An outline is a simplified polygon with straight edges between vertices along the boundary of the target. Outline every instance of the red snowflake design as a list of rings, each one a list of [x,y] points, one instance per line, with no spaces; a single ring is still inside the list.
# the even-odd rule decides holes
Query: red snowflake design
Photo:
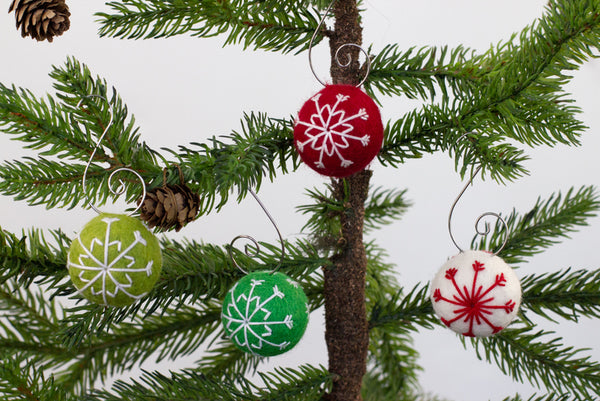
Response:
[[[473,332],[474,324],[480,325],[487,324],[492,330],[493,334],[497,333],[503,329],[503,327],[495,326],[489,321],[487,317],[492,314],[494,309],[502,309],[508,314],[514,310],[516,303],[512,300],[507,301],[504,305],[494,305],[493,302],[495,298],[489,294],[494,288],[505,286],[506,280],[503,273],[496,275],[494,283],[484,290],[483,286],[477,283],[479,272],[485,270],[484,264],[476,260],[471,266],[475,272],[472,285],[470,289],[465,284],[461,290],[455,280],[455,276],[458,270],[455,268],[446,269],[445,279],[450,280],[457,292],[449,299],[443,296],[439,288],[434,291],[433,296],[434,302],[446,302],[459,307],[452,311],[456,317],[449,320],[442,317],[441,319],[444,324],[449,327],[453,323],[461,319],[469,323],[469,330],[463,335],[472,337],[476,335]]]

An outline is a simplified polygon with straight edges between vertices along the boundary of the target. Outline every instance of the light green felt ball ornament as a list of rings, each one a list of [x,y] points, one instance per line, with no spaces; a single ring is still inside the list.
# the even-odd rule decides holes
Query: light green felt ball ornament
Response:
[[[228,292],[223,302],[222,313],[222,321],[226,333],[234,343],[238,347],[244,351],[261,356],[272,356],[281,354],[293,348],[300,340],[304,333],[308,322],[309,312],[308,300],[299,284],[283,273],[259,271],[250,273],[237,282]]]
[[[71,245],[69,252],[67,265],[72,282],[82,296],[94,303],[119,307],[127,306],[147,294],[159,278],[162,265],[162,256],[158,240],[141,221],[127,215],[102,213],[86,224]]]

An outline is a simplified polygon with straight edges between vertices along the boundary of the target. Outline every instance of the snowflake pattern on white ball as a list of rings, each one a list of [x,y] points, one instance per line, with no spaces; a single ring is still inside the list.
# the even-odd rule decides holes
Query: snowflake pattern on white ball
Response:
[[[122,242],[118,239],[111,239],[111,225],[120,219],[115,217],[106,217],[100,220],[106,224],[105,239],[93,238],[88,248],[81,240],[81,236],[77,239],[83,251],[76,262],[68,260],[68,268],[80,269],[79,278],[86,285],[77,291],[81,294],[89,288],[93,296],[101,295],[104,305],[108,305],[108,298],[115,298],[120,291],[134,300],[142,298],[147,292],[137,295],[131,293],[127,290],[132,287],[133,283],[130,273],[145,272],[147,276],[151,276],[154,261],[150,260],[144,268],[131,269],[137,260],[129,254],[138,245],[144,246],[148,244],[139,231],[134,231],[134,241],[125,248]],[[97,258],[94,254],[96,247],[102,248],[102,259]],[[118,268],[114,266],[122,260],[129,261],[125,268]],[[109,257],[111,247],[115,247],[119,253],[113,258]],[[121,282],[112,274],[122,273],[121,277],[125,278],[126,282]],[[87,271],[96,273],[93,278],[89,279],[84,276]],[[110,291],[107,287],[107,280],[114,284],[114,291]],[[97,290],[93,285],[101,280],[101,289]]]
[[[357,141],[366,147],[369,143],[370,135],[359,136],[351,134],[354,128],[349,122],[356,119],[368,120],[369,116],[365,109],[361,108],[357,113],[346,117],[346,110],[340,109],[340,105],[349,99],[349,95],[337,94],[336,101],[333,105],[328,103],[322,106],[319,104],[321,94],[318,94],[310,99],[315,103],[316,112],[311,115],[310,122],[300,120],[296,121],[296,125],[302,125],[308,128],[304,134],[309,138],[302,142],[297,142],[298,151],[303,152],[306,145],[310,145],[313,150],[319,152],[319,159],[315,162],[315,166],[320,169],[326,168],[323,162],[324,154],[330,157],[335,154],[339,159],[341,167],[348,167],[354,162],[343,157],[342,150],[350,146],[350,141]]]
[[[466,336],[489,336],[497,333],[506,327],[516,316],[520,302],[521,296],[520,282],[510,267],[500,257],[481,251],[466,251],[451,259],[440,269],[433,281],[431,296],[434,309],[446,326],[457,332]]]
[[[247,349],[256,355],[259,355],[253,350],[260,350],[265,343],[283,350],[290,345],[289,341],[283,341],[279,343],[272,342],[267,339],[272,333],[272,326],[281,325],[285,325],[288,329],[292,329],[294,324],[292,315],[286,315],[284,319],[280,321],[268,321],[271,314],[268,304],[276,298],[284,298],[285,294],[278,289],[277,285],[273,285],[272,290],[272,295],[263,300],[258,296],[254,295],[254,291],[257,286],[264,285],[264,280],[252,279],[249,294],[242,293],[236,296],[235,291],[239,283],[235,284],[231,291],[233,296],[233,300],[223,312],[223,317],[227,330],[234,324],[240,325],[229,335],[238,345]],[[262,327],[265,331],[259,335],[254,328],[258,326]],[[240,340],[238,333],[241,331],[243,340]]]

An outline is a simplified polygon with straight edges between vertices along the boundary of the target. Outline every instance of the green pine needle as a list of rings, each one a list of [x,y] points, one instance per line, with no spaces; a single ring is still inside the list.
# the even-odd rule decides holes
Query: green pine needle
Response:
[[[582,401],[579,398],[571,396],[567,394],[563,394],[559,395],[557,394],[539,395],[535,394],[526,399],[517,394],[517,395],[511,397],[507,397],[502,400],[505,401]]]
[[[387,125],[385,141],[379,156],[381,163],[396,166],[407,159],[442,150],[453,154],[459,171],[464,175],[474,163],[479,164],[497,181],[512,180],[527,173],[522,163],[526,158],[523,151],[505,141],[509,138],[529,146],[564,144],[578,144],[578,137],[586,128],[575,116],[580,112],[562,90],[571,77],[568,73],[593,56],[600,44],[600,7],[595,1],[551,1],[544,17],[509,42],[500,44],[483,55],[466,58],[469,52],[461,47],[451,51],[442,47],[438,61],[435,49],[422,49],[413,55],[413,49],[403,53],[393,46],[388,47],[377,57],[373,70],[376,85],[385,93],[399,94],[404,88],[413,97],[419,94],[434,96],[436,83],[441,85],[442,98],[440,102],[426,105],[407,114],[395,122]],[[467,147],[455,141],[467,132],[479,132],[478,142]],[[448,93],[447,80],[452,82],[450,89],[456,92],[450,97]],[[377,84],[377,80],[386,77],[386,82]],[[412,75],[404,70],[415,70]]]
[[[566,194],[553,194],[545,200],[540,197],[528,212],[520,215],[514,209],[509,216],[503,218],[507,225],[508,232],[503,226],[501,221],[497,221],[492,234],[478,240],[474,238],[471,245],[472,249],[483,249],[493,251],[500,249],[502,243],[507,236],[506,244],[499,254],[507,263],[514,265],[524,262],[525,258],[541,252],[545,249],[559,242],[561,238],[569,238],[569,234],[576,231],[578,227],[587,226],[587,220],[595,216],[600,207],[600,203],[595,187],[583,187],[576,191],[574,188],[569,189]]]
[[[69,393],[50,376],[46,378],[43,371],[36,369],[36,362],[29,360],[22,355],[18,354],[14,355],[4,354],[0,360],[0,392],[4,401],[75,401],[76,397]]]
[[[600,393],[600,364],[591,360],[589,356],[580,356],[584,350],[563,345],[560,337],[551,337],[553,333],[527,327],[525,328],[508,328],[494,336],[483,338],[474,338],[469,341],[461,336],[461,340],[466,343],[470,342],[480,359],[495,363],[503,373],[520,382],[527,381],[536,386],[542,386],[551,391],[561,393],[570,393],[588,401]]]
[[[273,12],[273,5],[239,0],[220,1],[216,0],[201,1],[187,0],[170,1],[160,0],[131,0],[126,3],[116,2],[109,2],[112,13],[97,13],[101,24],[100,35],[121,38],[135,39],[164,38],[188,33],[195,37],[209,37],[226,34],[225,44],[242,44],[244,48],[262,49],[286,53],[295,50],[299,52],[307,49],[311,37],[318,25],[320,18],[319,11],[313,8],[287,6],[279,12]],[[322,35],[316,41],[322,40]]]
[[[576,270],[566,269],[558,272],[528,275],[522,278],[521,283],[523,294],[523,302],[521,306],[523,313],[530,311],[557,323],[556,317],[571,321],[578,322],[580,317],[600,318],[600,270]]]
[[[116,381],[112,392],[104,391],[93,391],[84,398],[85,401],[145,401],[149,399],[156,400],[238,401],[318,401],[331,384],[331,375],[322,367],[317,368],[309,365],[303,365],[295,369],[289,368],[277,368],[271,372],[258,374],[258,378],[262,381],[262,386],[255,384],[244,378],[236,376],[218,377],[208,374],[199,373],[192,370],[185,370],[181,372],[172,372],[168,375],[155,372],[145,372],[139,380],[132,380],[130,384],[122,380]]]

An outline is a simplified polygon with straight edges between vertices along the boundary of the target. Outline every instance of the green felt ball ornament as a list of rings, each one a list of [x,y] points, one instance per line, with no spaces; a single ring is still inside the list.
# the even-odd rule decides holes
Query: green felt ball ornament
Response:
[[[92,302],[103,305],[121,307],[131,304],[148,293],[159,278],[162,265],[162,256],[158,240],[140,220],[126,215],[101,213],[86,224],[71,245],[69,252],[67,265],[72,282],[82,296]]]
[[[284,273],[259,271],[250,273],[237,282],[228,292],[223,302],[222,313],[222,321],[226,333],[236,346],[246,352],[261,356],[275,356],[288,351],[298,343],[304,334],[308,321],[310,311],[307,298],[299,284]]]

